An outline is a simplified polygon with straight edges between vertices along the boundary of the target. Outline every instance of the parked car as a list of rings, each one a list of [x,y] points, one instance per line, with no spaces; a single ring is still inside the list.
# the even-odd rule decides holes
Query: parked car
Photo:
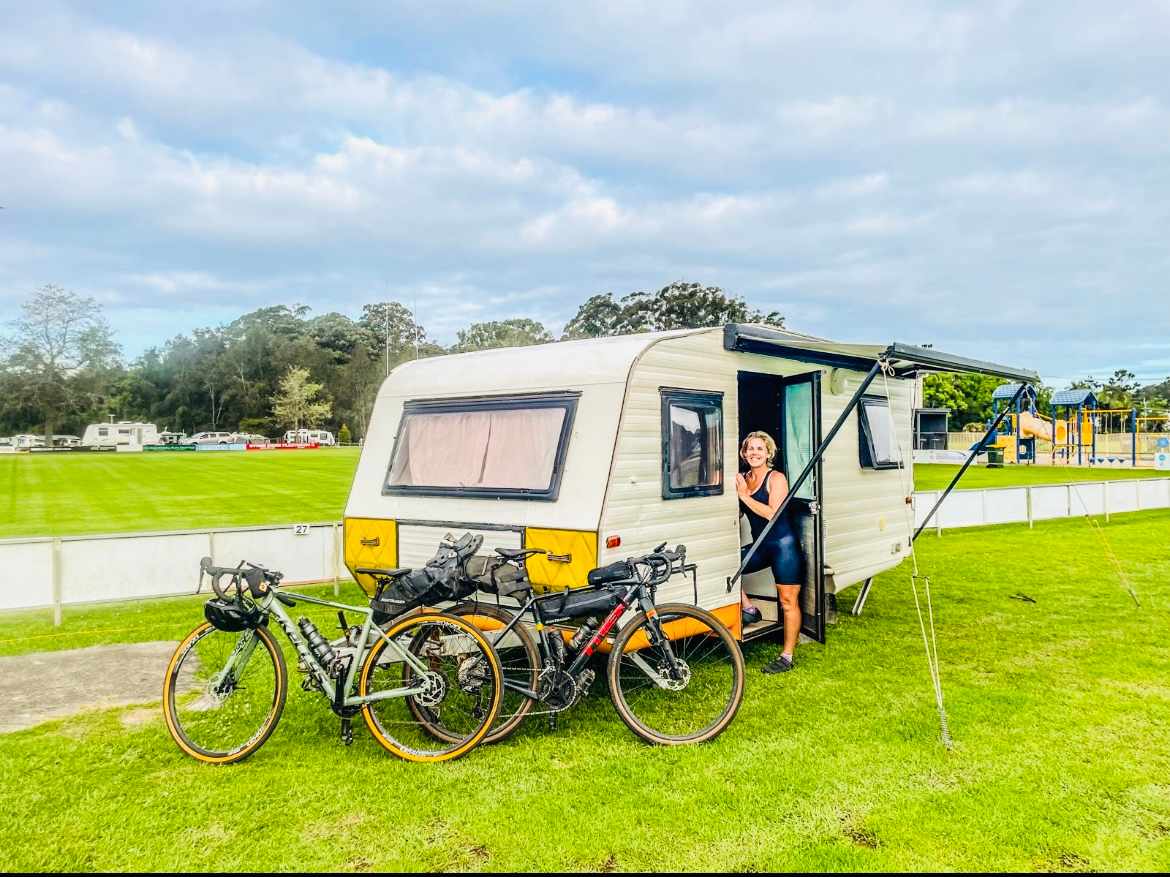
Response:
[[[194,444],[218,444],[225,445],[237,442],[236,433],[216,431],[207,431],[198,433],[192,436],[189,441]]]
[[[266,445],[270,443],[270,439],[265,436],[259,434],[245,433],[236,433],[237,441],[254,445]]]

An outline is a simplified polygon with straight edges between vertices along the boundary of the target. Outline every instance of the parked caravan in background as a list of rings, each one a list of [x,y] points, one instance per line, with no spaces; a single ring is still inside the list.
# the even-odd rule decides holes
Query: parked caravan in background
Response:
[[[122,421],[116,423],[112,422],[91,424],[87,426],[80,443],[84,447],[115,447],[140,446],[158,443],[158,431],[155,424],[148,423]]]
[[[314,430],[302,428],[298,430],[291,430],[285,433],[284,442],[288,444],[316,444],[324,446],[334,446],[336,442],[334,435],[326,430]]]
[[[45,441],[43,435],[23,434],[19,434],[11,437],[10,441],[12,446],[20,450],[25,450],[33,448],[41,448],[45,447]]]
[[[803,471],[810,473],[789,504],[790,519],[806,559],[802,593],[804,634],[823,642],[829,596],[897,565],[907,556],[913,532],[912,419],[920,371],[971,371],[1033,381],[1035,374],[912,346],[841,344],[764,326],[732,324],[719,327],[544,344],[414,360],[396,367],[380,388],[345,511],[345,558],[348,568],[421,566],[447,531],[483,534],[485,553],[497,547],[546,549],[526,562],[538,591],[582,587],[590,569],[651,550],[660,543],[685,544],[698,572],[696,583],[675,579],[660,590],[659,600],[691,602],[714,612],[740,637],[766,633],[779,623],[775,586],[768,571],[737,578],[742,546],[751,543],[750,530],[740,517],[734,475],[745,468],[737,451],[745,434],[762,429],[777,439],[782,451],[773,465],[794,482]],[[753,596],[765,620],[741,631],[739,587]],[[826,448],[820,445],[840,419],[840,428]],[[372,588],[370,576],[354,573],[359,585]]]
[[[164,431],[159,433],[159,444],[164,445],[181,445],[190,443],[186,434],[179,432]]]

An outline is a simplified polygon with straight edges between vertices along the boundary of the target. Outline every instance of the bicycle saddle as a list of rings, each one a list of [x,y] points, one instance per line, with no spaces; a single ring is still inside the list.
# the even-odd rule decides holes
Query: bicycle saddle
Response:
[[[536,554],[548,553],[545,549],[534,548],[524,549],[512,549],[497,547],[495,549],[496,553],[506,560],[511,561],[517,561]]]
[[[361,567],[353,569],[356,573],[391,578],[398,577],[409,573],[413,570],[410,568],[378,568]]]

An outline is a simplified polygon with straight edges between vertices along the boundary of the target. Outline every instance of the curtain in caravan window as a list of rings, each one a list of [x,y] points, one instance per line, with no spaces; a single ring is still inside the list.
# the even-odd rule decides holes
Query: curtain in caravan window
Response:
[[[813,451],[812,442],[813,433],[812,412],[812,382],[806,382],[785,386],[785,431],[783,452],[785,456],[784,464],[790,484],[800,474],[811,459]],[[808,499],[815,499],[815,485],[811,475],[794,495],[799,498]]]
[[[388,485],[445,488],[489,488],[513,490],[546,490],[551,486],[557,451],[566,408],[559,407],[498,409],[457,412],[407,412],[404,416],[398,447],[389,478]]]

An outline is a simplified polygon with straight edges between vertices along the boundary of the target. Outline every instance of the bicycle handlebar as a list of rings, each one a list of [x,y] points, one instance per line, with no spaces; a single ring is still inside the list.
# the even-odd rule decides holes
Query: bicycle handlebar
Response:
[[[284,576],[281,572],[267,569],[257,564],[243,560],[235,567],[218,567],[213,565],[210,557],[206,556],[200,560],[201,582],[203,573],[209,576],[213,591],[219,599],[226,602],[232,599],[227,592],[231,587],[235,586],[237,600],[242,597],[241,579],[246,584],[253,599],[260,599],[268,588],[276,588]],[[226,576],[231,576],[231,581],[226,588],[220,586],[220,580]]]

